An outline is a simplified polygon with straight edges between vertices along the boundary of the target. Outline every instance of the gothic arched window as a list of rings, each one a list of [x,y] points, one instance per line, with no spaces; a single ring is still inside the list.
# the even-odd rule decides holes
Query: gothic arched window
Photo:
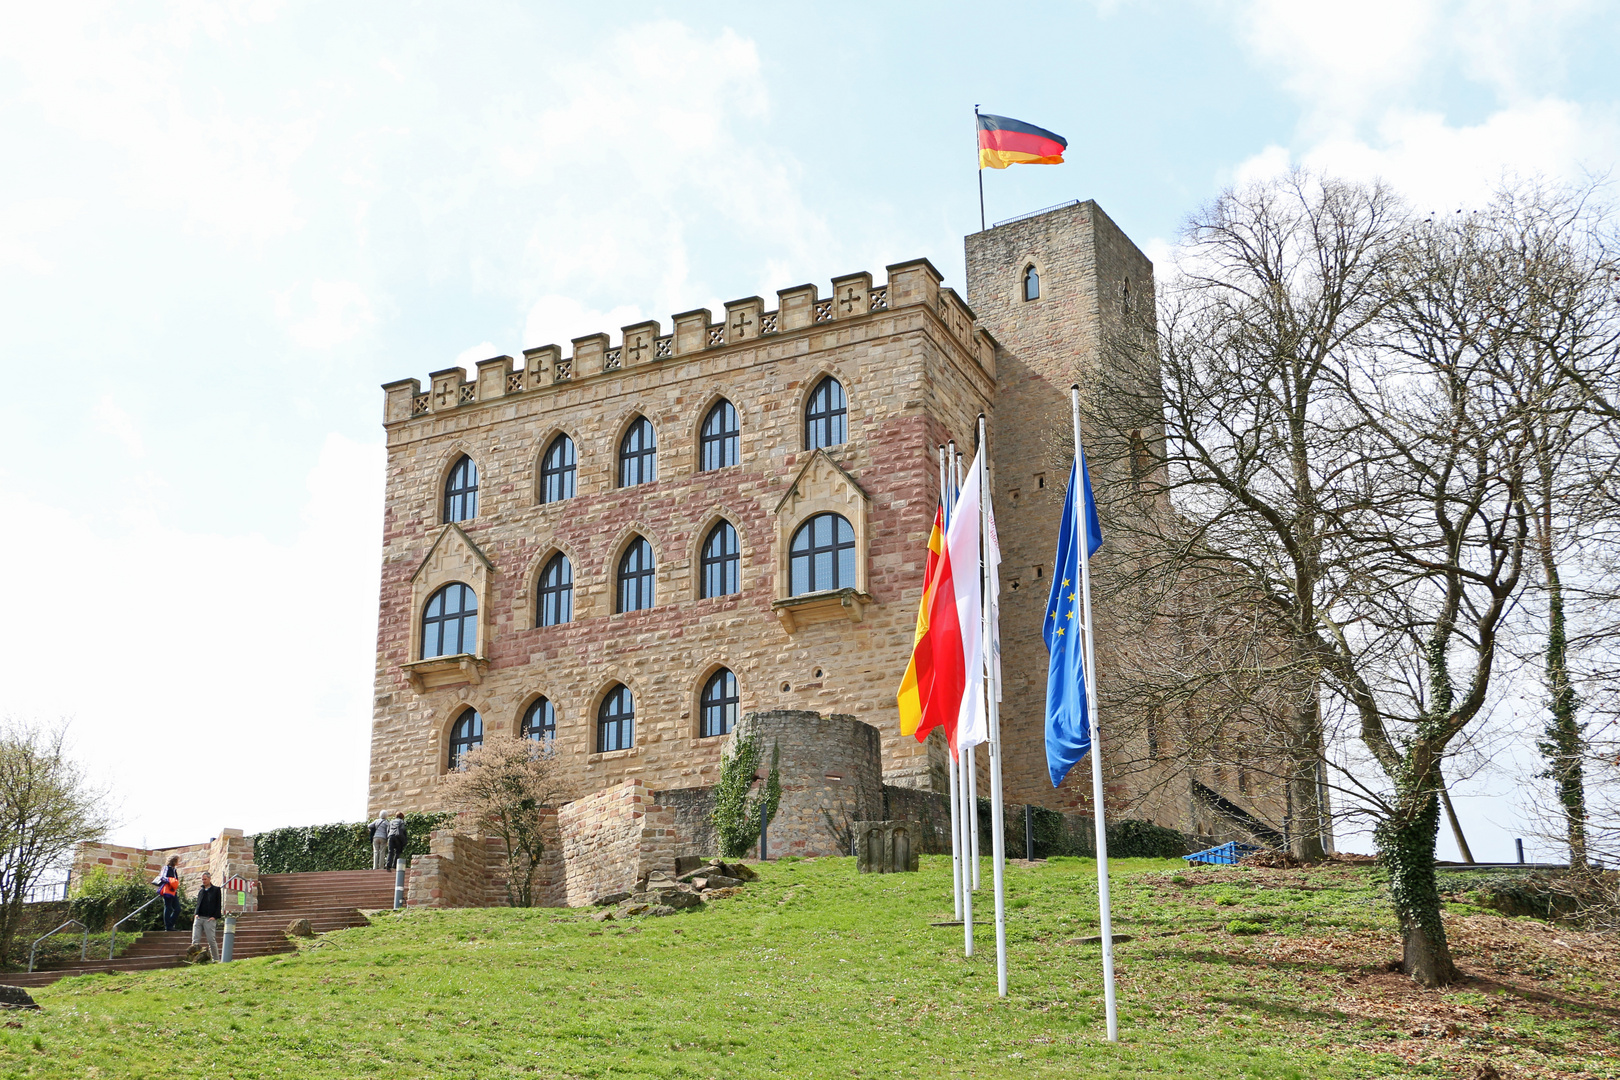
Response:
[[[577,460],[575,447],[568,435],[559,435],[549,446],[544,456],[542,464],[540,502],[551,503],[574,497],[576,493]]]
[[[475,592],[468,586],[456,581],[436,591],[429,600],[423,613],[421,658],[427,659],[439,656],[475,653],[477,645],[477,602]]]
[[[856,558],[854,533],[851,524],[842,516],[832,513],[821,513],[813,516],[794,533],[790,545],[790,595],[796,596],[808,593],[854,587],[856,583]]]
[[[525,712],[521,725],[522,737],[547,744],[556,738],[556,710],[548,699],[542,696],[534,701]]]
[[[729,669],[721,668],[712,675],[705,685],[701,697],[701,716],[700,737],[710,737],[724,735],[730,732],[736,724],[739,697],[735,676]]]
[[[728,400],[721,400],[712,407],[706,416],[702,426],[700,438],[700,471],[710,471],[738,464],[740,459],[739,450],[740,427],[736,410]]]
[[[451,728],[448,753],[447,766],[450,771],[456,771],[465,767],[465,755],[483,744],[483,732],[480,714],[476,710],[468,709],[457,718]]]
[[[604,699],[599,709],[598,724],[597,752],[601,753],[630,748],[634,745],[634,707],[632,692],[622,684],[616,684]]]
[[[1032,301],[1040,298],[1040,282],[1039,275],[1034,265],[1032,264],[1026,267],[1023,278],[1024,301]]]
[[[452,468],[445,483],[443,501],[444,521],[457,522],[473,519],[477,513],[478,473],[476,465],[469,456],[463,455]]]
[[[536,626],[550,626],[572,621],[572,579],[571,562],[565,554],[557,553],[547,563],[541,574],[536,617]]]
[[[656,445],[653,425],[644,417],[638,417],[630,426],[621,441],[619,452],[619,487],[628,487],[653,482],[656,478]]]
[[[701,598],[709,598],[740,592],[740,560],[738,536],[730,522],[722,521],[711,530],[703,545],[701,556],[702,583]]]
[[[827,376],[817,385],[806,404],[804,421],[805,425],[805,450],[811,450],[843,444],[847,440],[847,409],[844,389],[835,377]]]
[[[620,613],[641,610],[652,607],[654,603],[654,576],[655,570],[651,546],[646,539],[638,536],[629,545],[620,560],[617,573],[617,599],[615,611]]]

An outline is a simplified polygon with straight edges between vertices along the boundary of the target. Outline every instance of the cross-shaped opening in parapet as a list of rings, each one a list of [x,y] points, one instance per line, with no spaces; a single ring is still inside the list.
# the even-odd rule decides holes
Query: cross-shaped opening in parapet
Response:
[[[637,335],[630,346],[625,350],[629,355],[631,363],[638,363],[641,355],[646,351],[646,345],[644,336]]]
[[[844,311],[848,313],[854,310],[858,302],[857,294],[853,287],[846,287],[846,295],[840,300]]]
[[[753,324],[752,320],[748,319],[746,311],[738,311],[731,328],[740,336],[744,331],[746,327]]]

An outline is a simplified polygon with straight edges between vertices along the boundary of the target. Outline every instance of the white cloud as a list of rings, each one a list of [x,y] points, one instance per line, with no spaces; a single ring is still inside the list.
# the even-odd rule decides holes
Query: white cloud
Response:
[[[185,532],[168,526],[153,513],[104,534],[69,510],[36,502],[14,491],[0,496],[30,528],[0,531],[0,560],[13,567],[41,567],[40,536],[49,537],[52,564],[79,568],[74,572],[14,574],[12,602],[31,618],[0,621],[0,679],[9,716],[49,723],[69,717],[78,757],[123,800],[126,825],[116,833],[124,842],[179,843],[206,839],[223,826],[259,828],[357,818],[364,812],[380,540],[382,447],[331,436],[309,476],[301,530],[289,545],[249,534]]]
[[[272,13],[270,5],[171,5],[160,13],[110,4],[8,5],[6,34],[0,36],[0,58],[12,62],[22,77],[24,92],[65,141],[76,138],[99,145],[103,171],[131,201],[181,212],[189,227],[223,234],[229,238],[261,241],[297,230],[304,223],[291,184],[292,167],[310,146],[315,126],[308,115],[287,118],[230,111],[217,80],[188,80],[181,59],[192,48],[218,49],[224,39],[237,37]]]
[[[1303,116],[1291,146],[1272,144],[1234,167],[1231,178],[1238,183],[1278,173],[1297,162],[1343,176],[1385,179],[1423,209],[1445,210],[1481,202],[1504,176],[1539,176],[1575,180],[1609,171],[1620,156],[1620,127],[1615,106],[1577,104],[1554,93],[1560,49],[1596,6],[1584,0],[1530,3],[1520,0],[1370,0],[1351,15],[1337,6],[1300,4],[1285,0],[1252,0],[1234,7],[1241,37],[1260,60],[1281,70],[1284,85],[1300,102]],[[1428,83],[1475,83],[1497,106],[1476,123],[1458,123],[1443,110],[1419,104],[1435,96]]]
[[[648,317],[639,306],[623,305],[602,312],[591,308],[571,297],[552,294],[541,297],[528,312],[522,341],[525,348],[546,344],[560,344],[568,353],[568,344],[573,338],[605,332],[617,337],[621,327],[645,321]]]
[[[128,456],[132,458],[143,458],[146,452],[145,443],[138,428],[130,414],[118,406],[111,395],[104,394],[98,399],[91,412],[91,417],[98,431],[111,436],[122,445]]]
[[[296,289],[275,295],[276,314],[287,324],[288,333],[297,344],[314,349],[328,349],[351,340],[378,321],[370,299],[362,286],[352,282],[317,280],[308,287],[308,303],[298,301],[299,312],[295,312],[294,296],[300,291]]]

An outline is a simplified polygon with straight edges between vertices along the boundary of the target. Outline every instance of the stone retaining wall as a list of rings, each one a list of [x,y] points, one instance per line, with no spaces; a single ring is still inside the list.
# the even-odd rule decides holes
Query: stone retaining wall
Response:
[[[563,903],[570,907],[593,903],[602,896],[635,890],[638,882],[654,869],[674,873],[676,842],[674,814],[658,804],[641,779],[628,780],[568,804],[557,812],[564,870]]]

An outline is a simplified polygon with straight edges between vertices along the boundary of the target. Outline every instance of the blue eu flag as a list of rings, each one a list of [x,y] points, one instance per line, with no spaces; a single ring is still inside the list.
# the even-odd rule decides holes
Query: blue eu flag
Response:
[[[1043,634],[1050,655],[1046,704],[1046,746],[1050,775],[1055,788],[1059,786],[1071,768],[1085,756],[1091,744],[1086,697],[1084,662],[1085,645],[1080,631],[1084,617],[1081,600],[1080,550],[1082,539],[1075,503],[1078,494],[1084,503],[1085,535],[1083,539],[1087,558],[1102,545],[1102,534],[1083,454],[1071,468]]]

